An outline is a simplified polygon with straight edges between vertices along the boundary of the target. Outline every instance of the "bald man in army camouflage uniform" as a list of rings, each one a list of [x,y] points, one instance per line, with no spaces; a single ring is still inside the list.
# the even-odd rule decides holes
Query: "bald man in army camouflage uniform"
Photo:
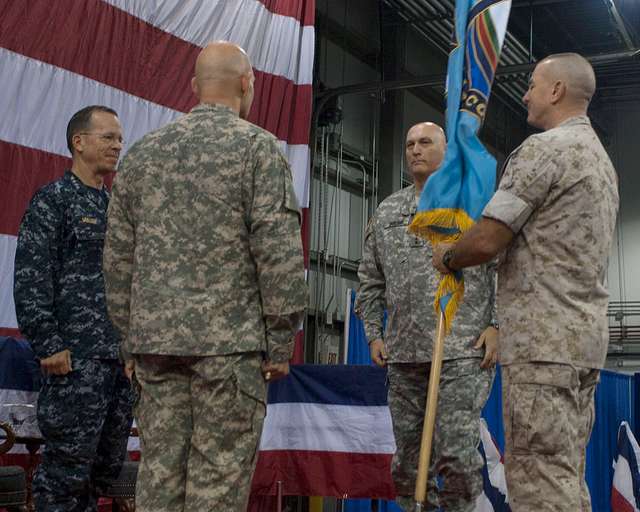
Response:
[[[502,366],[505,437],[505,469],[511,509],[518,512],[591,511],[590,496],[584,477],[586,448],[594,422],[594,392],[607,354],[608,336],[606,275],[619,201],[616,173],[586,114],[595,89],[595,76],[589,61],[574,53],[548,56],[535,67],[524,101],[528,109],[528,123],[545,131],[531,136],[510,155],[498,190],[485,209],[481,221],[463,236],[456,246],[439,245],[433,255],[434,265],[443,272],[479,264],[504,251],[499,261],[498,299],[501,327],[500,361]]]
[[[389,397],[397,448],[392,467],[399,503],[406,510],[413,510],[413,501],[436,319],[433,302],[440,275],[430,266],[431,248],[429,243],[408,233],[407,228],[415,215],[417,202],[428,177],[441,165],[446,146],[445,133],[434,123],[419,123],[407,132],[405,156],[414,184],[395,193],[381,203],[366,230],[363,256],[359,269],[360,287],[358,295],[358,308],[363,319],[373,361],[379,365],[388,367]],[[492,267],[484,266],[465,272],[465,296],[445,344],[432,462],[430,475],[439,474],[443,479],[443,489],[435,493],[435,479],[430,480],[427,506],[431,511],[439,504],[448,512],[470,511],[482,487],[482,460],[478,451],[480,414],[491,388],[496,360],[497,330],[494,311],[495,272]],[[386,329],[383,334],[383,315],[385,308],[388,314]]]
[[[240,511],[245,509],[266,407],[265,381],[286,375],[294,337],[302,319],[307,297],[300,232],[300,215],[293,188],[291,172],[274,136],[246,121],[253,98],[254,75],[246,52],[231,43],[219,42],[209,45],[198,55],[192,87],[200,103],[184,116],[138,141],[124,158],[114,187],[110,209],[104,262],[109,311],[123,335],[123,351],[141,391],[135,412],[141,434],[141,461],[135,506],[139,512],[217,511]]]

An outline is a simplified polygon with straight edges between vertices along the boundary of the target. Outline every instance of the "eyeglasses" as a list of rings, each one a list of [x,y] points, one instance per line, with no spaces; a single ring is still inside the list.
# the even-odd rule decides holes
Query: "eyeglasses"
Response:
[[[116,143],[123,145],[125,144],[125,140],[121,136],[113,134],[108,133],[88,132],[79,132],[78,135],[95,135],[105,143],[111,144]]]

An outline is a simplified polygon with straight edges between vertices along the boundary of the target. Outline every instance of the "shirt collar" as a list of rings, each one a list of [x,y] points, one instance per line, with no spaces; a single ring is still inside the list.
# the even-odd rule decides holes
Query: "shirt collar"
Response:
[[[104,183],[101,189],[97,189],[89,186],[83,183],[81,179],[72,172],[71,169],[66,169],[64,175],[65,179],[69,182],[76,191],[81,192],[94,192],[108,197],[109,194],[105,184]]]
[[[83,190],[85,186],[82,182],[79,177],[74,174],[71,170],[72,169],[69,169],[65,170],[65,177],[67,181],[71,184],[76,191],[78,191]]]
[[[231,114],[237,117],[238,115],[232,108],[225,105],[215,104],[200,103],[192,108],[190,112],[192,113],[205,112],[214,112]]]
[[[561,127],[580,125],[582,124],[591,125],[590,118],[586,115],[580,115],[578,116],[574,116],[567,119],[558,125],[556,128]]]

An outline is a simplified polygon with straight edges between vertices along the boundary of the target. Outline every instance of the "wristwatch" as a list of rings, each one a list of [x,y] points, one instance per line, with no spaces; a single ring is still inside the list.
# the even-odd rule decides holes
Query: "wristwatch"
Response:
[[[499,330],[499,323],[496,321],[491,321],[489,325],[494,328],[494,329]]]
[[[455,272],[457,271],[450,266],[450,262],[454,255],[454,253],[453,249],[448,249],[444,254],[442,258],[442,263],[451,273]]]

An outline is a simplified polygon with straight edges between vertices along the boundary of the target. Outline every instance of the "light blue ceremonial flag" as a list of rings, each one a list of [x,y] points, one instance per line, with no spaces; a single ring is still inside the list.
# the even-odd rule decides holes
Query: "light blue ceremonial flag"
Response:
[[[454,241],[478,220],[486,204],[494,193],[496,174],[496,161],[485,148],[477,135],[484,119],[494,77],[506,31],[511,4],[511,0],[456,0],[454,46],[449,57],[446,88],[447,96],[446,121],[447,147],[443,163],[439,169],[429,177],[419,201],[417,214],[410,228],[412,232],[429,240],[434,244]],[[443,276],[436,297],[435,306],[444,312],[447,330],[463,297],[464,285],[461,272]]]

